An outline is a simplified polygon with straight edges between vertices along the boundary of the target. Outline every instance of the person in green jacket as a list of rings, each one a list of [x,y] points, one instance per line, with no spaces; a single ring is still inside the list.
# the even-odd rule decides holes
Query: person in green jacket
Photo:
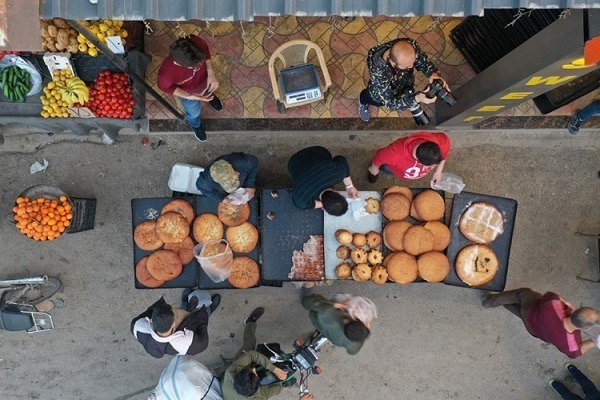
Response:
[[[281,369],[272,364],[267,357],[255,351],[256,345],[256,321],[264,314],[264,307],[257,307],[245,321],[245,326],[242,346],[234,358],[235,361],[229,366],[225,372],[222,383],[222,389],[224,400],[241,400],[251,398],[257,400],[265,400],[275,396],[281,392],[283,386],[281,382],[266,386],[259,386],[259,378],[256,371],[256,366],[262,366],[274,374],[278,379],[283,380],[287,378],[287,373]]]
[[[339,295],[331,301],[320,295],[314,294],[306,295],[302,300],[302,304],[305,309],[309,310],[309,317],[313,325],[319,332],[336,346],[344,347],[349,355],[353,355],[357,354],[370,334],[370,320],[376,316],[376,309],[373,303],[368,299],[359,296]],[[371,309],[366,317],[362,317],[363,313],[355,313],[353,305],[356,299],[360,303],[367,304],[367,309]]]

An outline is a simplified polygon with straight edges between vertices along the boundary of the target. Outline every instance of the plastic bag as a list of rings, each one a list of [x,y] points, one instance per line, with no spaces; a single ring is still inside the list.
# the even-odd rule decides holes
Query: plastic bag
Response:
[[[362,322],[365,324],[369,324],[375,318],[377,318],[377,309],[374,303],[370,299],[360,296],[347,294],[337,293],[331,296],[331,300],[338,304],[342,309],[346,311],[351,318]]]
[[[30,96],[36,94],[40,92],[42,88],[42,77],[40,73],[33,63],[22,58],[18,56],[12,55],[8,55],[0,60],[0,70],[6,67],[16,66],[29,72],[31,79],[31,87],[30,91],[25,95]],[[4,89],[3,88],[0,82],[0,88]]]
[[[227,241],[223,239],[216,241],[211,241],[199,244],[194,247],[193,252],[194,255],[201,267],[209,278],[216,283],[226,280],[231,274],[232,269],[233,253]],[[205,256],[205,250],[207,246],[215,243],[222,243],[226,244],[226,248],[224,252],[215,255]]]
[[[354,220],[358,221],[361,219],[370,215],[365,208],[366,204],[366,199],[360,198],[348,198],[347,200],[349,204]]]
[[[236,206],[239,205],[247,203],[250,199],[250,195],[249,194],[245,188],[238,188],[233,192],[226,197],[231,200],[231,204]]]
[[[434,183],[431,180],[431,188],[435,190],[442,190],[454,194],[458,194],[464,189],[465,185],[462,179],[458,176],[454,174],[450,173],[442,173],[442,177],[438,183]]]

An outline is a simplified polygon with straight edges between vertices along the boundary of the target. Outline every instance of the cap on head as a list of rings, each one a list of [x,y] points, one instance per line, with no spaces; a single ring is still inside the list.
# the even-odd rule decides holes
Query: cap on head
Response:
[[[212,179],[220,185],[227,193],[231,193],[238,189],[240,185],[239,178],[239,174],[233,167],[230,163],[224,160],[218,160],[211,165],[210,170],[210,175]]]

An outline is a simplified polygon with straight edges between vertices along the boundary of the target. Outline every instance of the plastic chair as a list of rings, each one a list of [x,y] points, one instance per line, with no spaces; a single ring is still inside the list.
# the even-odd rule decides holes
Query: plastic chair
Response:
[[[282,114],[287,108],[299,106],[326,99],[332,83],[322,50],[319,46],[312,42],[307,40],[293,40],[280,46],[271,56],[269,60],[269,72],[273,91],[278,111]],[[311,51],[315,52],[319,62],[318,66],[322,74],[325,81],[324,85],[319,78],[319,84],[321,91],[321,96],[304,101],[300,103],[288,104],[279,79],[279,72],[284,69],[288,68],[301,66],[307,64]],[[277,67],[281,64],[281,68]]]

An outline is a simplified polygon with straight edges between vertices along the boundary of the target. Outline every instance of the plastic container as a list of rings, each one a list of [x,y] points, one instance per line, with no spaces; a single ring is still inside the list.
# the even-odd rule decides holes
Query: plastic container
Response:
[[[43,59],[52,77],[55,70],[60,70],[69,69],[74,77],[76,74],[70,59],[71,55],[70,53],[51,53],[49,52],[44,54]]]
[[[168,182],[168,187],[172,190],[178,192],[190,193],[199,195],[203,193],[196,188],[196,181],[200,172],[204,171],[204,168],[188,164],[178,163],[172,167]]]

